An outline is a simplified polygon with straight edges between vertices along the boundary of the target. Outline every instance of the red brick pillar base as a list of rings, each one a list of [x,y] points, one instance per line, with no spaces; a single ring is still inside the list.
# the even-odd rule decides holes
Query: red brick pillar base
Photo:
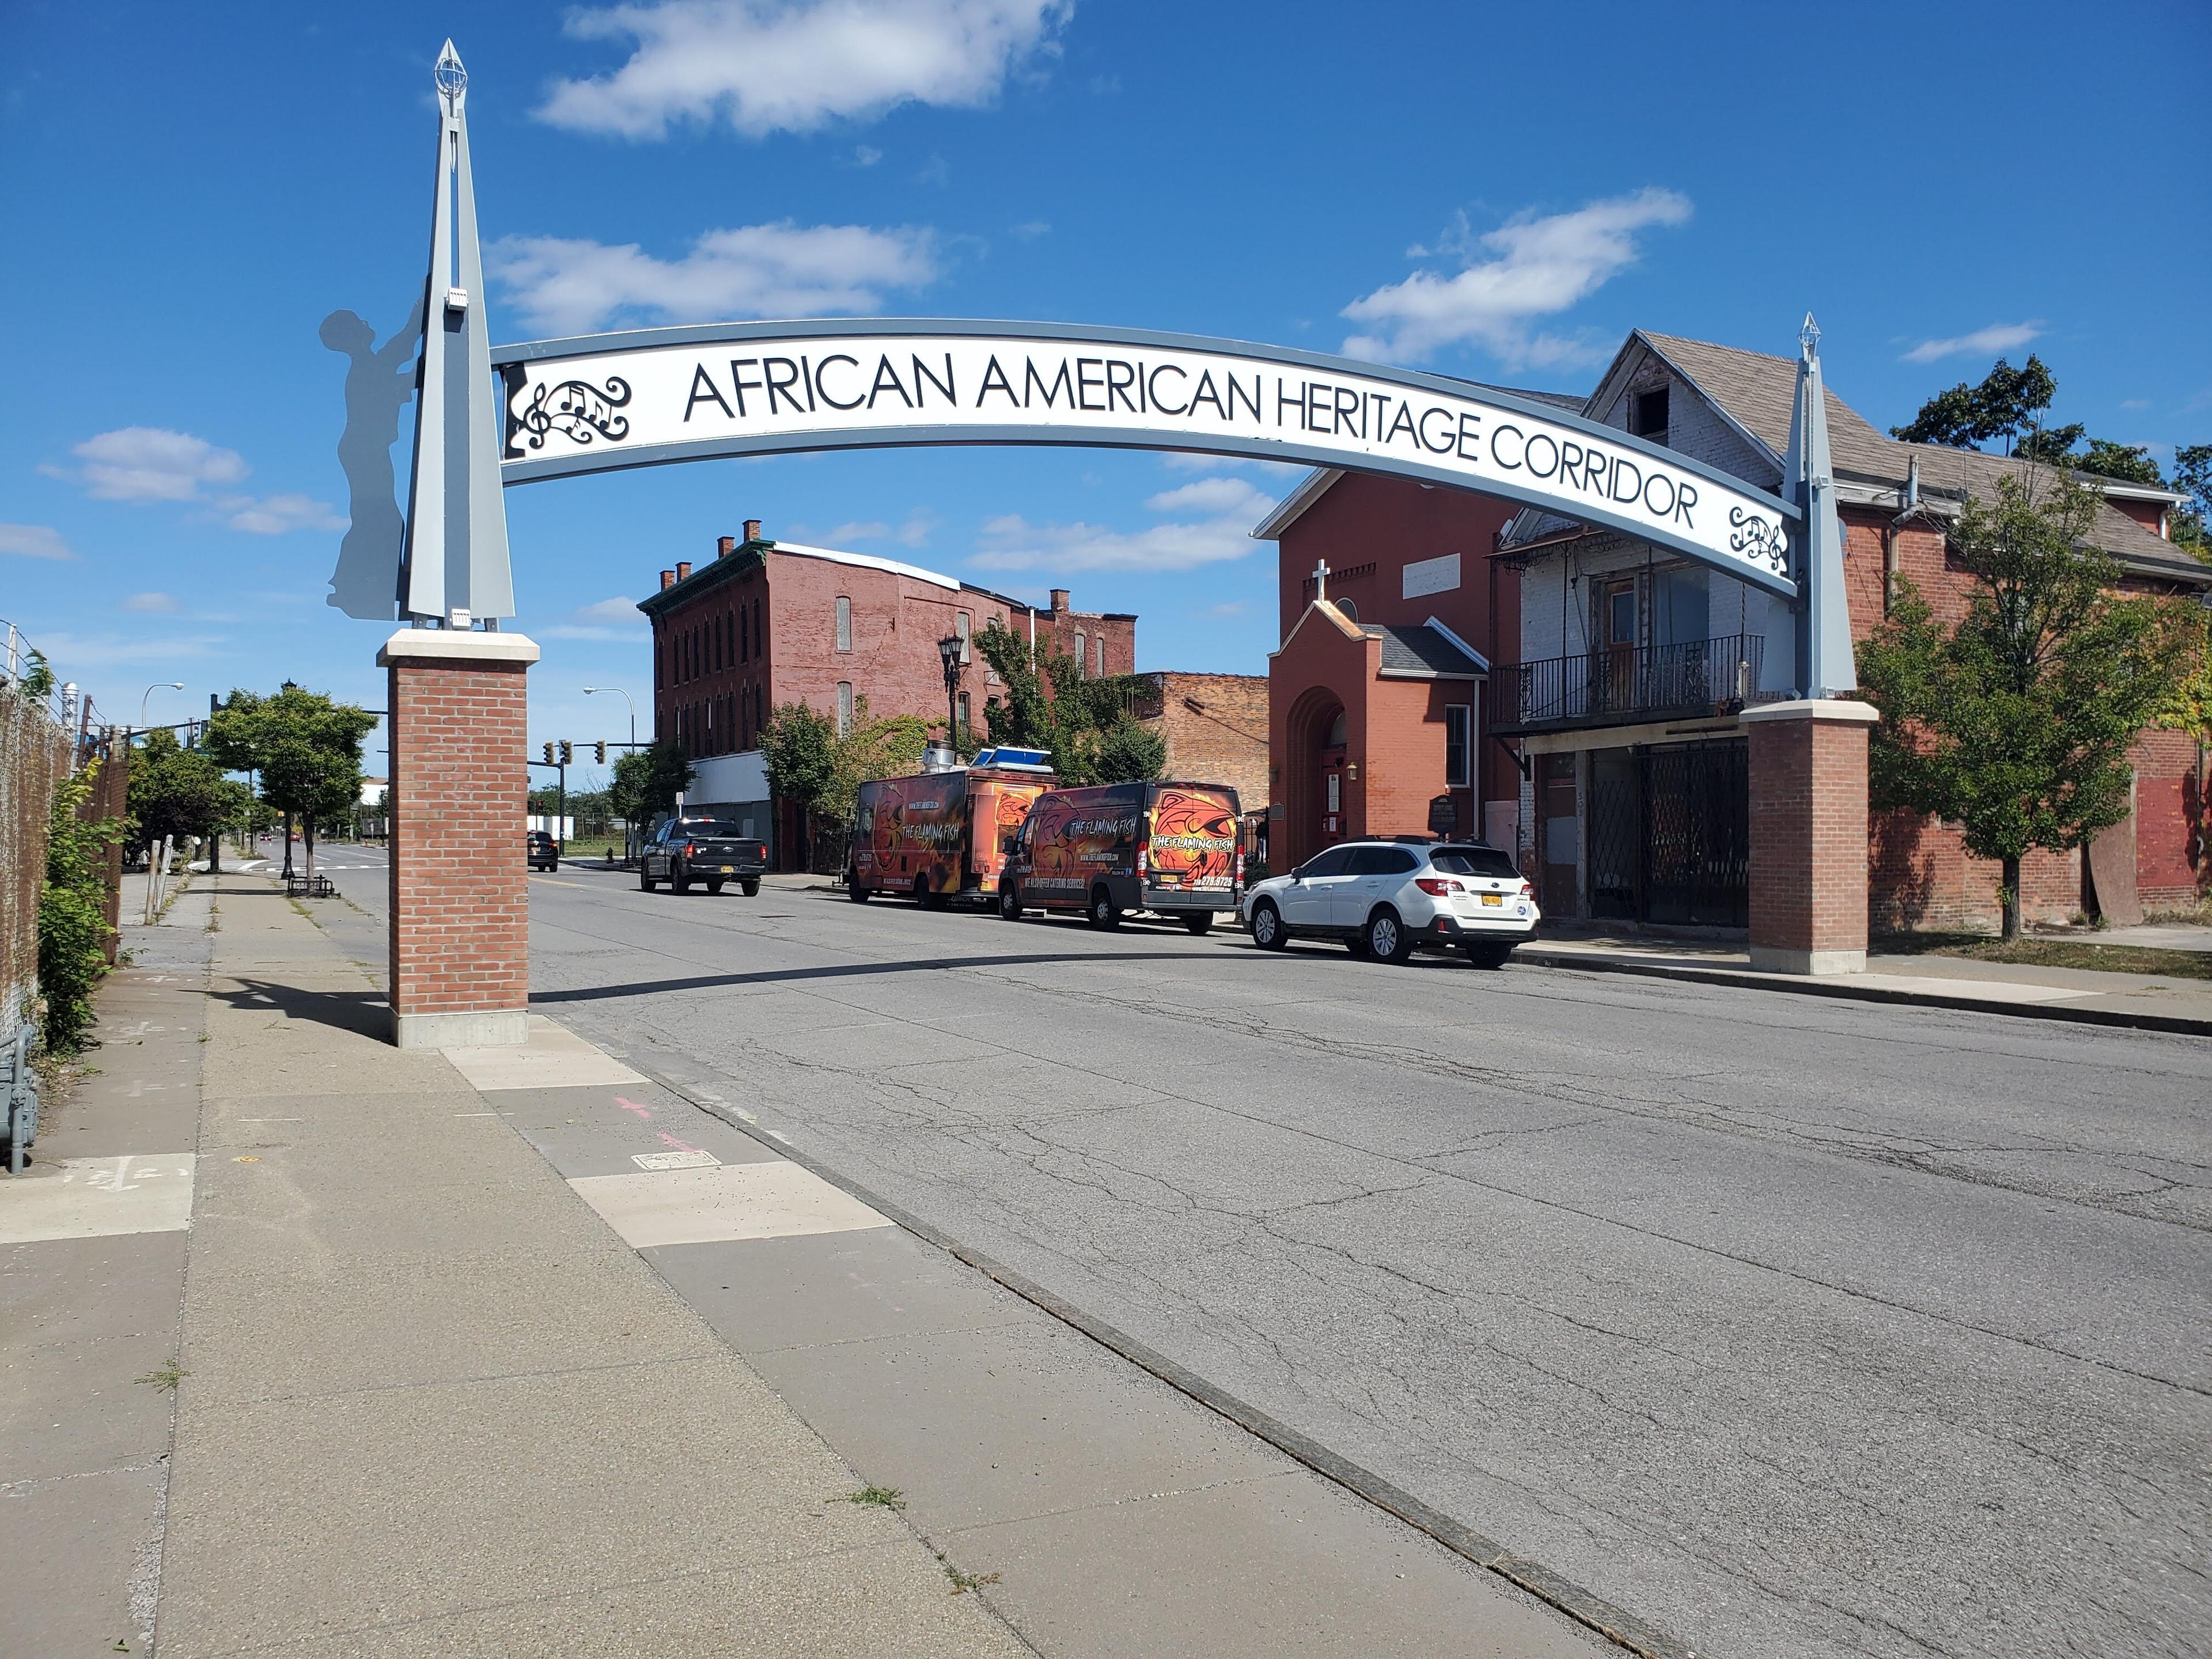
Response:
[[[1749,737],[1750,888],[1749,941],[1752,966],[1759,970],[1808,975],[1863,972],[1868,937],[1868,733],[1879,714],[1872,706],[1856,701],[1818,700],[1767,704],[1743,710]]]
[[[404,628],[390,637],[376,660],[389,671],[391,833],[389,994],[395,1043],[404,1048],[521,1044],[527,1030],[528,922],[525,838],[527,805],[526,672],[540,654],[535,642],[518,634]]]

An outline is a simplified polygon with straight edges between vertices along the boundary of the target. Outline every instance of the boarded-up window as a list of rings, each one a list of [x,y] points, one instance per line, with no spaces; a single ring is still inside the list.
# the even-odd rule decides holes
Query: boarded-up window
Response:
[[[849,597],[840,595],[836,599],[836,651],[847,653],[852,650],[852,602]]]
[[[836,686],[836,735],[841,738],[849,736],[853,729],[854,720],[854,688],[850,682],[839,682]]]

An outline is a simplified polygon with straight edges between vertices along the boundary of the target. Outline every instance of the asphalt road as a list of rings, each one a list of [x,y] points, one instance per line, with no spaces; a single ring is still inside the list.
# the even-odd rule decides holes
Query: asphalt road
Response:
[[[756,898],[640,893],[631,877],[570,866],[532,883],[534,998],[540,1009],[668,1079],[751,1115],[792,1145],[1504,1544],[1711,1655],[2203,1655],[2212,1643],[2212,1044],[2196,1039],[1521,967],[1492,975],[1441,958],[1391,969],[1321,945],[1265,956],[1238,936],[1137,925],[1110,934],[771,886]],[[381,881],[366,867],[340,886],[380,911]]]

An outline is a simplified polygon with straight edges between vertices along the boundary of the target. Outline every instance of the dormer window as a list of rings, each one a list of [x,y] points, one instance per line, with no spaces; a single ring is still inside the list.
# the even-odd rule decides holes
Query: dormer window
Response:
[[[1636,393],[1632,397],[1630,429],[1633,435],[1662,445],[1668,442],[1669,416],[1669,386],[1662,385],[1651,390]]]

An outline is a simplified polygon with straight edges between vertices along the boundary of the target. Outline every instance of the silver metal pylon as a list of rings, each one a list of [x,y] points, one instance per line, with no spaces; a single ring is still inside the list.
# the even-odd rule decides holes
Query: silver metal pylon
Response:
[[[499,460],[501,420],[489,362],[489,331],[465,111],[466,73],[449,39],[434,70],[441,116],[430,260],[423,306],[423,343],[417,380],[417,414],[399,604],[405,616],[465,626],[472,619],[512,617],[514,610]]]
[[[1796,603],[1797,682],[1804,695],[1816,699],[1854,690],[1856,678],[1843,558],[1843,535],[1838,514],[1818,343],[1820,332],[1809,312],[1802,325],[1795,405],[1780,492],[1796,501],[1805,514],[1794,574],[1800,588]]]

